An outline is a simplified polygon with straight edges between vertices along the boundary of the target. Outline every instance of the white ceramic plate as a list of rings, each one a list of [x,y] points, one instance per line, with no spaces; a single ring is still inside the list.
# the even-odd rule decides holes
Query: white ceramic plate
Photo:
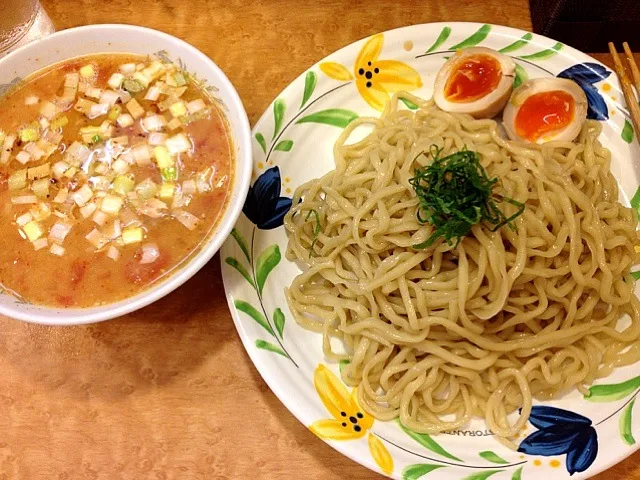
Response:
[[[337,450],[369,468],[397,478],[415,479],[520,480],[575,478],[585,478],[607,468],[636,451],[640,437],[640,411],[635,411],[633,402],[640,386],[640,364],[618,370],[595,387],[589,400],[574,391],[558,401],[534,407],[534,416],[553,412],[564,427],[561,434],[539,430],[530,423],[517,441],[525,452],[512,452],[497,442],[480,419],[461,430],[435,436],[419,435],[404,431],[396,424],[373,421],[366,415],[359,419],[338,374],[339,365],[328,363],[321,350],[321,336],[301,329],[292,319],[283,292],[300,269],[283,257],[287,241],[281,218],[290,205],[291,193],[298,185],[333,169],[332,146],[346,123],[354,117],[379,113],[368,103],[376,103],[367,93],[367,70],[373,71],[371,81],[380,81],[391,92],[403,83],[419,96],[430,98],[435,74],[453,50],[474,45],[487,46],[515,57],[520,78],[561,75],[580,81],[590,100],[590,115],[605,122],[601,140],[613,153],[612,171],[621,185],[626,202],[634,196],[638,188],[640,148],[630,139],[633,135],[617,80],[609,70],[581,52],[541,36],[506,27],[465,23],[413,25],[364,39],[338,51],[310,68],[281,93],[254,128],[254,178],[247,202],[254,212],[251,219],[243,215],[222,249],[224,283],[233,317],[246,349],[266,382],[291,412]],[[334,422],[337,428],[345,418],[333,418],[330,411],[345,411],[359,423],[348,423],[344,430],[327,428]],[[331,408],[325,386],[333,384],[335,408]]]
[[[118,52],[144,54],[155,54],[161,51],[172,61],[181,62],[185,69],[216,89],[214,94],[224,105],[224,113],[230,126],[232,140],[235,151],[235,169],[229,202],[216,228],[202,248],[189,262],[174,274],[133,297],[101,307],[78,309],[61,309],[41,307],[27,303],[0,290],[0,313],[17,319],[45,324],[66,325],[90,323],[115,318],[148,305],[177,288],[204,266],[218,250],[230,232],[240,213],[249,186],[252,164],[250,127],[242,102],[230,81],[214,62],[191,45],[170,35],[151,29],[127,25],[93,25],[60,31],[16,50],[0,60],[0,94],[21,79],[49,65],[78,56],[101,53]]]

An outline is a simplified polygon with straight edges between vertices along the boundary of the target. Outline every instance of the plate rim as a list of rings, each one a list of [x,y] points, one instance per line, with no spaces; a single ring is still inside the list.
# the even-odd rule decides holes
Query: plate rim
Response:
[[[236,329],[244,347],[254,366],[271,391],[291,414],[308,430],[310,434],[351,460],[379,475],[391,478],[402,478],[401,472],[394,471],[391,475],[382,472],[371,456],[356,456],[348,442],[331,441],[312,433],[307,424],[306,403],[295,402],[289,393],[278,385],[273,379],[272,366],[266,367],[267,363],[258,358],[258,352],[234,304],[234,294],[232,290],[232,282],[223,258],[222,251],[226,244],[233,242],[230,236],[221,249],[220,262],[226,299]],[[494,35],[512,36],[515,40],[528,33],[533,35],[532,39],[559,43],[555,39],[533,32],[510,26],[485,22],[455,21],[441,21],[405,25],[391,29],[375,32],[351,42],[329,53],[314,63],[308,66],[277,93],[251,128],[252,137],[259,133],[259,129],[268,118],[276,101],[296,89],[295,85],[304,79],[305,75],[331,57],[339,55],[367,39],[379,34],[386,35],[408,29],[432,29],[436,31],[440,28],[457,26],[467,28],[470,35],[484,25],[490,26]],[[577,480],[585,480],[606,471],[630,457],[640,449],[640,442],[636,442],[617,457],[610,455],[600,458],[600,462],[584,471],[573,474],[571,478]],[[588,61],[609,68],[599,60],[563,42],[562,54],[569,57],[583,57]],[[617,100],[613,102],[620,111],[625,112],[625,107]],[[612,70],[612,78],[618,79],[617,74]],[[507,31],[494,32],[494,27]],[[260,149],[253,148],[254,156]],[[541,66],[528,61],[539,68]],[[618,91],[618,86],[611,86]],[[501,465],[494,465],[497,470]],[[238,222],[242,221],[242,215]]]

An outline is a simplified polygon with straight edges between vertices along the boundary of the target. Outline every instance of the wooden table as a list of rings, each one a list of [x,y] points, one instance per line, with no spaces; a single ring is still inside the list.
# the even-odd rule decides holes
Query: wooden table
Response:
[[[137,313],[102,324],[73,328],[47,328],[0,318],[0,479],[129,479],[133,480],[253,478],[321,479],[371,479],[380,477],[342,456],[314,436],[289,413],[263,382],[244,351],[231,319],[224,295],[218,256],[194,278],[168,297]],[[331,52],[367,35],[404,25],[449,20],[489,22],[531,29],[527,0],[459,0],[455,2],[375,1],[336,0],[315,2],[294,0],[243,1],[185,0],[41,0],[58,29],[96,23],[130,23],[159,29],[186,40],[214,59],[236,86],[254,123],[276,95],[302,71]],[[640,456],[635,455],[596,479],[640,479]]]

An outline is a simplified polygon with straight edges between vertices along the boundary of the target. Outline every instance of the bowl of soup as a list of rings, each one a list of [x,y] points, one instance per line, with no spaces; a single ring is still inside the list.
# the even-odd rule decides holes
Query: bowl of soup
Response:
[[[245,110],[232,84],[210,58],[183,41],[155,30],[127,25],[96,25],[65,30],[28,45],[0,59],[0,315],[43,324],[65,325],[89,323],[117,317],[148,305],[181,285],[211,259],[233,228],[246,196],[252,171],[250,129]]]

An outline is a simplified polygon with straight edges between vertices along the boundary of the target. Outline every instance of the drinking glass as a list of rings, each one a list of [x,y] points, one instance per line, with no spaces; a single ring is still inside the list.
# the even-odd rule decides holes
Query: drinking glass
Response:
[[[0,22],[0,57],[5,55],[15,48],[35,40],[55,31],[52,22],[40,4],[38,0],[0,0],[1,5]]]

